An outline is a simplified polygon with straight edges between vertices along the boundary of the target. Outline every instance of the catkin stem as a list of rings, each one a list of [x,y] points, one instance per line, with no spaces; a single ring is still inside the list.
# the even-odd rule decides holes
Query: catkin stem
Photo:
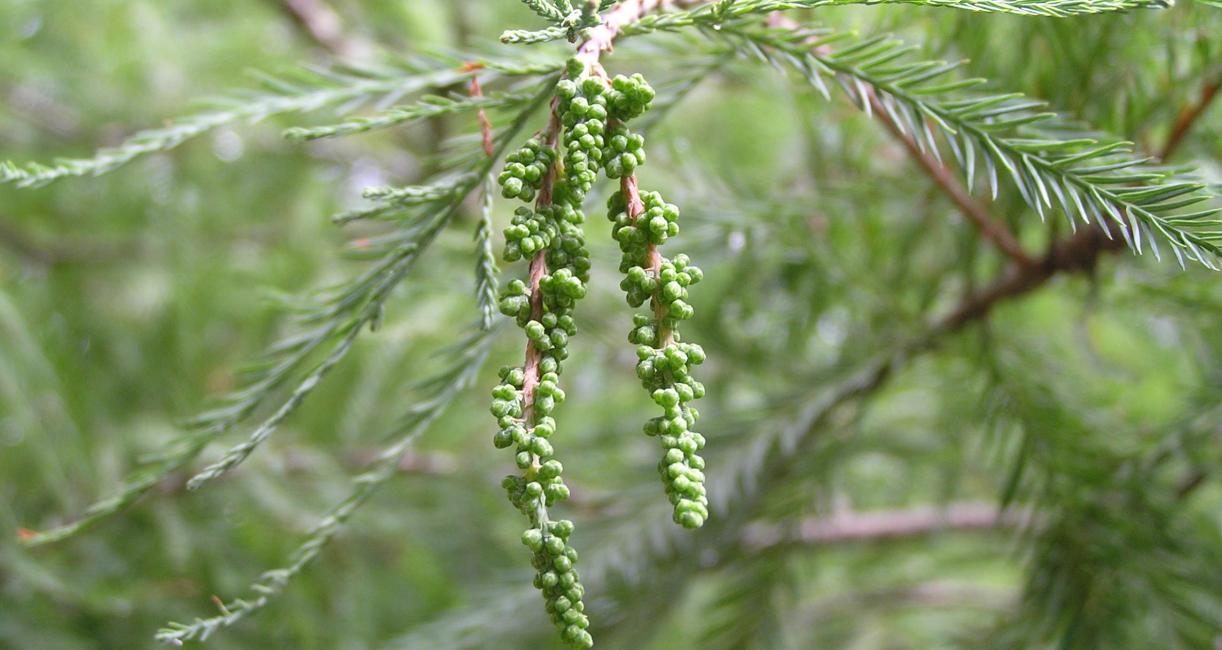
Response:
[[[540,378],[539,367],[543,354],[532,339],[527,345],[523,369],[524,375],[522,420],[528,429],[536,424],[534,414],[535,395]],[[538,321],[542,320],[544,307],[540,281],[548,272],[545,250],[540,250],[532,257],[529,268],[528,282],[531,310],[531,320]],[[551,205],[554,186],[560,162],[559,156],[555,156],[555,160],[545,173],[536,203],[536,210]],[[554,98],[549,107],[549,121],[544,136],[545,145],[554,150],[558,143],[560,128],[559,105],[558,100]],[[539,457],[532,453],[532,461],[527,476],[532,479],[541,464]]]
[[[628,216],[635,225],[638,218],[644,211],[644,205],[640,197],[637,179],[634,173],[626,175],[621,178],[621,192],[626,200]],[[666,306],[654,296],[651,300],[658,333],[656,349],[664,349],[673,342],[673,334],[670,327]],[[648,244],[646,259],[649,271],[656,276],[660,275],[662,257],[655,244]]]

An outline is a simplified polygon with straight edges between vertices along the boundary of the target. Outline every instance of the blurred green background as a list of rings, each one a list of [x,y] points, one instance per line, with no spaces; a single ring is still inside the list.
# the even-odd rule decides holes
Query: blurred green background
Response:
[[[822,423],[739,526],[698,533],[691,570],[652,584],[648,542],[672,526],[655,474],[656,444],[639,433],[651,406],[638,385],[608,229],[597,200],[589,211],[595,283],[579,314],[557,444],[576,498],[560,511],[576,520],[585,565],[640,567],[591,590],[600,648],[704,648],[1195,647],[1222,632],[1219,398],[1222,394],[1222,288],[1215,273],[1123,252],[1103,258],[1091,274],[1063,275],[920,354],[874,391]],[[41,190],[0,186],[0,648],[146,648],[163,622],[206,616],[287,555],[384,441],[378,436],[412,401],[410,385],[445,363],[439,352],[474,320],[472,237],[479,211],[469,209],[441,238],[390,303],[382,330],[359,338],[355,352],[241,470],[197,493],[172,476],[132,508],[73,540],[32,551],[16,545],[19,528],[40,530],[71,520],[181,431],[177,423],[238,382],[235,370],[286,330],[272,295],[335,283],[364,268],[343,255],[348,240],[377,232],[376,226],[334,227],[329,216],[356,203],[364,186],[408,183],[438,168],[446,140],[475,130],[469,116],[305,146],[279,137],[285,125],[326,121],[325,115],[222,128],[169,153],[146,157],[104,177],[69,180]],[[895,347],[1006,268],[890,135],[839,96],[828,103],[803,82],[741,57],[718,63],[650,132],[650,159],[641,180],[684,208],[685,233],[673,243],[706,270],[689,336],[710,351],[701,410],[711,469],[749,460],[760,442],[799,425],[803,413],[874,356]],[[518,362],[523,341],[507,327],[481,378],[416,445],[406,466],[272,606],[208,641],[213,648],[549,647],[554,642],[517,537],[523,524],[498,487],[512,460],[491,447],[487,397],[498,365]],[[27,161],[82,154],[190,110],[192,101],[251,84],[250,68],[274,71],[333,56],[276,0],[6,0],[0,3],[0,159]],[[1222,10],[1187,2],[1168,10],[1069,19],[1015,18],[906,7],[833,8],[799,17],[868,33],[896,32],[933,58],[973,60],[968,69],[1157,153],[1181,111],[1222,78]],[[538,26],[536,17],[514,2],[334,0],[343,46],[356,55],[434,50],[531,54],[496,44],[501,29]],[[873,540],[809,541],[747,552],[723,538],[851,513],[890,513],[950,504],[991,507],[1006,493],[1047,523],[1020,535],[1006,525]],[[665,94],[715,55],[701,40],[664,36],[625,42],[607,62],[612,72],[643,71]],[[1222,181],[1222,107],[1204,111],[1171,162],[1197,165],[1207,180]],[[1010,190],[988,204],[1034,254],[1069,229],[1059,218],[1044,223]],[[556,61],[563,46],[541,46],[537,55]],[[498,231],[513,207],[497,201]]]

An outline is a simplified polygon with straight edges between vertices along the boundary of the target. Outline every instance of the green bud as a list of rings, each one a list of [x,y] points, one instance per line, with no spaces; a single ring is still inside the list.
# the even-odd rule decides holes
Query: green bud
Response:
[[[665,408],[673,407],[679,403],[679,395],[676,390],[667,388],[654,391],[652,395],[653,400],[659,405]]]
[[[552,459],[542,463],[538,471],[539,476],[544,479],[551,479],[560,476],[563,471],[563,467],[560,461]]]

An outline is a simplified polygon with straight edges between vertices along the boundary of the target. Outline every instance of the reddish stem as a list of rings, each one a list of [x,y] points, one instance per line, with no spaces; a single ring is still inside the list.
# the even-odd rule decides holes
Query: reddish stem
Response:
[[[485,110],[481,108],[477,114],[481,132],[483,150],[488,157],[494,157],[494,149],[492,131],[492,127]],[[483,97],[482,89],[477,76],[472,75],[469,84],[469,95],[472,97]],[[482,64],[469,62],[463,66],[463,70],[474,70],[483,68]]]
[[[1170,135],[1159,156],[1160,160],[1166,160],[1176,151],[1192,127],[1209,107],[1222,88],[1222,81],[1215,80],[1206,83],[1202,88],[1200,97],[1198,101],[1182,109],[1172,127]]]
[[[555,159],[544,175],[536,203],[536,210],[540,210],[552,204],[554,186],[558,170],[561,163],[556,148],[560,130],[559,105],[557,99],[553,99],[550,108],[549,122],[544,135],[545,146],[554,151]],[[540,377],[539,366],[542,359],[542,352],[533,341],[529,341],[526,349],[524,367],[523,402],[523,420],[529,427],[534,425],[534,412],[535,391]],[[530,262],[528,282],[531,310],[531,320],[540,321],[543,315],[543,296],[539,285],[542,277],[548,273],[545,250],[536,252]],[[534,463],[539,464],[536,456]]]
[[[621,177],[621,192],[626,201],[628,217],[635,226],[640,215],[646,210],[640,197],[637,178],[634,173]],[[667,308],[655,295],[652,300],[652,304],[658,329],[657,349],[662,349],[668,346],[673,340],[671,330],[667,321]],[[645,261],[648,269],[656,279],[660,276],[662,257],[654,243],[648,244]]]
[[[614,41],[623,27],[639,19],[643,15],[663,5],[663,0],[625,0],[605,14],[601,23],[587,32],[587,39],[578,47],[576,58],[581,61],[588,72],[597,76],[605,76],[599,64],[599,59],[602,53],[612,51]]]

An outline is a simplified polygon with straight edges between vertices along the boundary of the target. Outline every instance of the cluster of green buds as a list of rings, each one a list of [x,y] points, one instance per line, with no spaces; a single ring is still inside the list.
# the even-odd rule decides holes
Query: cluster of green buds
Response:
[[[518,207],[506,232],[505,260],[530,259],[530,284],[517,279],[504,287],[498,304],[503,314],[513,317],[528,339],[525,364],[502,369],[490,409],[500,425],[493,439],[496,448],[513,448],[520,474],[507,476],[502,483],[512,503],[531,521],[521,540],[532,551],[536,585],[543,593],[548,611],[566,643],[583,648],[593,645],[583,601],[584,590],[574,565],[578,555],[569,543],[573,523],[548,519],[548,508],[570,495],[562,479],[563,465],[554,457],[555,409],[566,398],[559,382],[569,340],[576,332],[572,311],[585,293],[591,264],[584,238],[582,204],[600,171],[621,180],[621,191],[609,201],[613,234],[622,251],[623,287],[633,308],[649,303],[652,313],[635,315],[629,340],[638,346],[637,375],[664,413],[647,421],[644,432],[659,439],[666,451],[658,467],[674,509],[674,521],[688,528],[700,527],[708,516],[702,458],[697,454],[706,440],[693,429],[700,413],[689,404],[704,395],[705,387],[691,376],[692,367],[704,362],[704,350],[681,339],[677,324],[693,316],[687,290],[703,276],[684,254],[667,261],[656,249],[678,233],[679,210],[654,192],[637,198],[634,171],[645,162],[644,139],[624,124],[647,111],[655,93],[639,74],[607,81],[600,68],[589,72],[576,60],[569,62],[567,78],[558,82],[550,128],[543,139],[532,139],[510,157],[499,179],[504,196],[538,204]]]
[[[551,217],[551,207],[541,209],[537,212],[526,206],[521,206],[516,209],[510,226],[505,229],[506,246],[504,256],[507,261],[515,261],[529,257],[535,253],[549,248],[554,238],[560,233],[556,223]],[[517,180],[511,177],[510,182]]]
[[[617,77],[609,94],[612,116],[619,121],[610,132],[606,171],[609,177],[622,177],[621,189],[608,200],[608,217],[612,224],[612,233],[622,252],[620,270],[626,275],[620,285],[633,308],[648,304],[651,313],[635,315],[628,342],[637,345],[637,375],[657,405],[663,409],[663,415],[650,419],[643,428],[647,435],[658,438],[666,452],[657,467],[673,507],[673,521],[687,528],[699,528],[709,516],[703,458],[697,454],[705,445],[705,437],[693,430],[700,413],[690,404],[704,395],[705,387],[692,376],[692,367],[706,360],[703,348],[682,340],[678,325],[694,315],[687,288],[701,281],[703,274],[683,253],[668,261],[657,249],[679,233],[679,208],[665,202],[656,191],[637,196],[635,178],[629,179],[635,167],[644,162],[644,142],[641,136],[631,133],[622,122],[645,112],[654,93],[637,74],[631,78]]]
[[[634,307],[638,307],[654,294],[659,287],[661,267],[651,277],[652,251],[679,233],[679,211],[676,205],[665,202],[658,192],[650,192],[640,196],[642,211],[635,215],[629,213],[627,199],[621,191],[611,195],[608,201],[608,216],[612,221],[612,236],[619,244],[622,253],[620,270],[627,275],[620,285],[627,293],[629,304]],[[687,277],[682,279],[684,286],[691,283],[692,277],[686,255],[676,259],[682,261]],[[675,271],[675,282],[679,281],[679,273]],[[697,277],[702,277],[697,267]]]
[[[644,427],[645,434],[657,437],[666,451],[657,468],[674,509],[674,522],[688,528],[699,528],[708,517],[708,502],[704,482],[704,460],[696,453],[706,445],[704,436],[692,430],[700,414],[690,403],[704,395],[705,387],[691,376],[691,367],[704,361],[704,350],[698,345],[674,341],[661,348],[642,342],[638,346],[637,374],[654,401],[664,411],[663,415],[650,419]],[[641,339],[637,334],[643,327],[636,327],[630,339]]]
[[[638,117],[648,110],[656,94],[654,90],[642,76],[638,73],[630,76],[617,75],[611,82],[611,87],[607,92],[607,104],[609,113],[612,118],[621,121],[627,121]]]
[[[538,205],[518,207],[506,234],[505,260],[531,259],[531,284],[516,279],[503,289],[499,303],[501,313],[513,317],[528,339],[526,361],[522,367],[502,368],[500,384],[493,391],[492,413],[498,418],[499,429],[494,436],[495,447],[515,449],[515,461],[522,474],[507,476],[502,483],[511,502],[531,521],[521,540],[532,551],[536,585],[543,593],[547,609],[566,643],[583,649],[593,645],[583,601],[584,590],[574,567],[578,553],[568,543],[574,525],[568,521],[549,521],[547,508],[570,496],[562,478],[563,466],[554,456],[552,440],[556,432],[555,408],[566,398],[559,384],[564,361],[568,358],[568,341],[576,332],[573,314],[577,301],[584,297],[591,263],[583,232],[582,204],[601,166],[607,117],[603,83],[597,79],[572,74],[558,84],[555,121],[543,141],[533,139],[509,159],[499,179],[505,195],[519,198],[538,197]],[[563,154],[544,143],[563,143]]]
[[[544,146],[536,139],[532,138],[519,149],[506,157],[506,166],[498,178],[504,197],[510,199],[517,198],[525,202],[532,201],[540,188],[547,171],[554,162],[553,151]]]
[[[591,188],[601,168],[608,116],[606,88],[603,81],[593,76],[581,76],[581,64],[571,60],[569,67],[570,79],[561,80],[557,86],[558,110],[563,128],[564,160],[565,172],[574,189],[578,189],[583,197]]]
[[[522,543],[530,549],[533,554],[532,563],[537,572],[534,582],[535,587],[541,590],[545,599],[545,608],[559,631],[563,640],[576,647],[588,648],[594,644],[588,629],[590,621],[584,613],[584,589],[573,566],[578,556],[577,552],[567,541],[573,530],[573,522],[566,520],[547,522],[544,528],[526,530],[522,536]]]
[[[608,143],[603,155],[606,162],[605,168],[608,178],[616,179],[633,173],[638,166],[645,164],[644,138],[638,134],[632,134],[625,125],[618,123],[610,127]]]
[[[582,283],[588,282],[591,264],[582,227],[585,217],[581,209],[581,203],[584,199],[584,192],[580,192],[569,182],[567,175],[557,189],[554,199],[555,203],[550,207],[557,232],[552,245],[546,247],[546,261],[549,268],[567,272]]]

